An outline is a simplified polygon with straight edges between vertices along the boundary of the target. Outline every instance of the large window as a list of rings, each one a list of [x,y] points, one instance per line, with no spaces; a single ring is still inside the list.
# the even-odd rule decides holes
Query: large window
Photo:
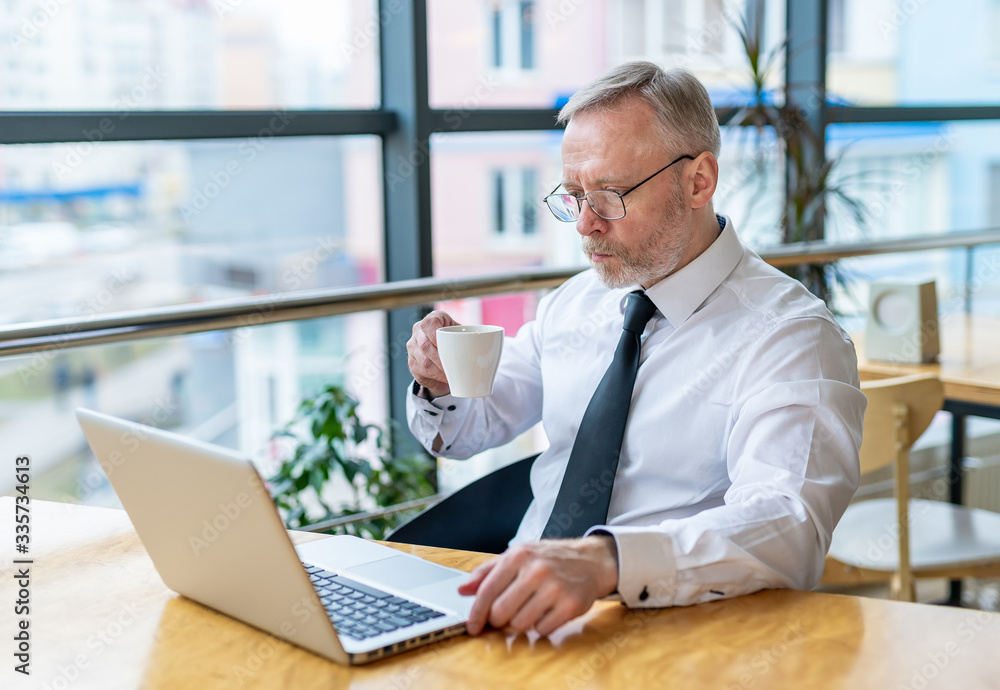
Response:
[[[1000,124],[994,121],[975,122],[909,122],[870,124],[832,125],[827,128],[828,154],[838,160],[834,176],[865,208],[866,224],[847,223],[846,214],[834,215],[826,227],[829,241],[853,242],[977,230],[1000,226],[994,192],[997,181],[996,170],[1000,155]],[[970,270],[965,250],[943,251],[904,253],[843,262],[846,273],[855,278],[858,293],[871,278],[920,277],[937,280],[939,293],[962,294]],[[996,313],[1000,289],[994,272],[976,291],[974,308]],[[973,277],[977,265],[989,266],[996,249],[985,247],[974,250]],[[846,314],[863,310],[863,298],[841,306]]]
[[[559,163],[559,133],[516,133],[440,134],[432,139],[432,207],[435,275],[458,276],[498,272],[519,267],[584,265],[574,225],[557,222],[540,201],[558,182],[561,174]]]
[[[36,142],[0,145],[0,286],[7,297],[0,309],[0,325],[11,326],[62,319],[54,338],[73,337],[95,318],[164,307],[284,294],[301,290],[376,283],[385,280],[381,148],[375,119],[351,127],[372,134],[349,136],[286,136],[315,109],[350,109],[378,107],[377,51],[380,26],[375,0],[329,3],[317,0],[192,2],[95,0],[87,3],[6,0],[0,13],[0,109],[8,115],[0,139]],[[264,326],[252,317],[233,330],[66,350],[51,346],[30,354],[0,358],[0,418],[6,450],[33,455],[37,470],[36,497],[105,504],[114,502],[75,423],[71,410],[80,405],[147,422],[266,459],[271,433],[287,421],[301,400],[328,383],[341,382],[361,400],[365,420],[384,424],[387,412],[384,316],[376,312]],[[221,138],[179,139],[178,131],[199,137],[206,127]]]
[[[376,137],[278,138],[262,135],[236,140],[176,142],[117,142],[0,146],[0,284],[8,295],[18,291],[25,296],[0,305],[0,322],[12,323],[241,296],[329,286],[372,283],[382,280],[381,255],[379,148]],[[109,288],[114,299],[92,299]]]
[[[860,105],[995,104],[1000,96],[1000,54],[996,38],[1000,17],[1000,4],[994,0],[957,0],[950,2],[935,0],[904,2],[893,0],[831,0],[829,4],[831,40],[827,84],[833,98]]]
[[[7,110],[116,110],[290,108],[364,108],[378,106],[376,51],[379,42],[374,0],[331,2],[320,0],[207,0],[196,2],[90,0],[86,2],[7,0],[0,15],[0,108]]]
[[[487,0],[428,0],[430,104],[436,108],[558,107],[575,91],[609,67],[628,60],[647,59],[667,67],[686,67],[703,79],[717,103],[732,101],[746,85],[746,58],[737,30],[747,3],[740,0],[613,0],[606,2]],[[781,1],[767,0],[764,33],[767,50],[779,48],[784,34],[784,12]],[[780,59],[768,83],[778,87],[783,79]]]
[[[993,39],[1000,24],[999,0],[899,3],[894,0],[604,0],[426,0],[426,37],[411,31],[424,26],[421,2],[361,0],[174,0],[58,2],[0,0],[0,109],[4,114],[0,151],[0,286],[9,297],[0,311],[0,322],[10,326],[52,319],[86,319],[120,312],[418,277],[464,277],[532,268],[584,266],[576,229],[551,218],[540,201],[560,180],[560,132],[550,117],[576,90],[613,65],[637,58],[691,70],[705,83],[716,107],[745,104],[751,84],[738,28],[747,16],[762,28],[766,97],[782,103],[788,59],[812,84],[826,83],[829,106],[823,134],[837,187],[861,203],[869,222],[859,226],[842,207],[828,209],[825,230],[828,241],[863,241],[1000,226],[1000,134],[995,121],[930,121],[907,106],[995,104],[1000,96],[1000,54]],[[70,405],[91,404],[128,417],[149,418],[157,399],[177,404],[164,425],[252,452],[266,446],[268,431],[286,419],[297,400],[330,380],[342,380],[377,417],[399,413],[406,370],[397,360],[410,326],[397,310],[387,332],[378,313],[0,358],[0,424],[30,445],[47,415],[68,426]],[[753,249],[777,245],[785,202],[785,162],[773,130],[725,127],[715,204]],[[968,256],[956,250],[870,258],[841,264],[853,283],[836,294],[844,313],[861,313],[864,279],[899,274],[935,276],[942,292],[962,289]],[[461,320],[500,323],[512,334],[533,316],[540,295],[532,292],[442,303]],[[976,288],[974,309],[1000,311],[995,276]],[[37,452],[68,459],[83,452],[79,436],[54,447],[55,432]],[[812,52],[823,43],[808,9],[828,8],[826,69]],[[545,441],[534,431],[488,461],[512,459]],[[996,265],[996,249],[981,249],[974,255],[973,268]],[[952,117],[986,117],[964,109]]]

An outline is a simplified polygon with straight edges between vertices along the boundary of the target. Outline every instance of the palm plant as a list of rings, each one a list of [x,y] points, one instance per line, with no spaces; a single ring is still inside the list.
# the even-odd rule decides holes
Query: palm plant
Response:
[[[737,125],[744,131],[752,133],[756,174],[751,177],[761,193],[772,168],[766,164],[771,131],[780,157],[785,161],[784,200],[780,222],[781,244],[819,242],[823,240],[826,221],[842,208],[859,228],[864,228],[867,221],[866,207],[846,188],[849,178],[833,174],[845,154],[845,150],[832,159],[824,157],[823,132],[815,130],[791,95],[793,85],[786,84],[783,103],[779,103],[768,83],[788,47],[787,38],[767,52],[763,46],[763,22],[756,19],[763,16],[764,0],[755,0],[757,6],[741,18],[735,27],[741,41],[745,58],[749,87],[745,104],[729,109],[720,119],[721,124]],[[834,284],[847,285],[850,277],[835,263],[793,265],[782,270],[801,281],[809,290],[829,304]],[[751,194],[750,211],[763,194]],[[825,92],[812,95],[825,100]]]

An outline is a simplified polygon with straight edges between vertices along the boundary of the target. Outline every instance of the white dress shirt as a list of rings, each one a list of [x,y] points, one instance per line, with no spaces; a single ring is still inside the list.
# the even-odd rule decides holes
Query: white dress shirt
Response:
[[[812,588],[820,578],[832,532],[857,487],[865,397],[860,391],[854,345],[823,305],[798,282],[770,266],[740,242],[729,219],[720,216],[721,234],[703,254],[646,291],[658,310],[644,330],[641,357],[606,525],[590,529],[614,536],[619,555],[619,594],[632,607],[687,605],[776,587]],[[550,445],[530,470],[533,499],[511,544],[538,539],[551,513],[582,416],[615,351],[622,329],[625,297],[631,289],[607,289],[591,269],[575,276],[540,301],[536,318],[505,343],[492,397],[481,399],[407,397],[410,428],[429,450],[438,433],[443,441],[440,455],[461,459],[506,442],[542,420]]]

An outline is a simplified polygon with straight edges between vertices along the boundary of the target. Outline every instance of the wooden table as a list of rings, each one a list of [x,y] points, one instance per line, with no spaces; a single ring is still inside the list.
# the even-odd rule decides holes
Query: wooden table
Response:
[[[31,678],[13,673],[10,609],[18,591],[7,559],[0,585],[0,605],[3,611],[0,688],[88,689],[335,688],[573,688],[577,687],[648,688],[658,687],[739,689],[760,688],[997,688],[1000,683],[1000,614],[810,592],[772,591],[686,608],[632,611],[616,603],[598,602],[588,614],[564,626],[549,640],[492,631],[477,638],[459,637],[363,667],[340,667],[176,595],[163,585],[124,512],[32,501],[31,597]],[[482,554],[395,545],[443,564],[469,569],[489,557]],[[0,497],[1,555],[11,558],[13,499]],[[318,536],[298,534],[300,541]]]

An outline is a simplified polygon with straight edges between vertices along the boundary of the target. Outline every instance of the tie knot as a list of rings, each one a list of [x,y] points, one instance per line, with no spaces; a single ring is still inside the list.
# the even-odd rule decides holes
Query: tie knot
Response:
[[[623,329],[632,333],[639,335],[643,332],[647,323],[656,311],[656,307],[644,292],[640,291],[633,291],[627,296],[627,300],[624,318]]]

